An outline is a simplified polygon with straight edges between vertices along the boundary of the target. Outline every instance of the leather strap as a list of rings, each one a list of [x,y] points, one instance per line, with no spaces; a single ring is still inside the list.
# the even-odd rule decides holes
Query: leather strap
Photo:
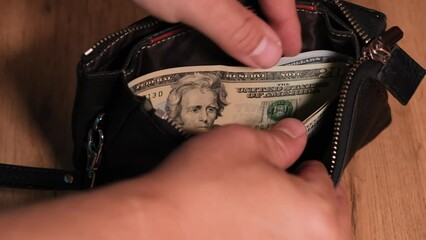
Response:
[[[379,81],[384,85],[393,96],[403,105],[407,105],[417,88],[421,82],[425,75],[425,70],[417,63],[404,51],[396,45],[393,50],[390,58],[387,64],[385,64],[378,76]]]
[[[21,188],[28,189],[51,190],[80,190],[88,188],[90,184],[87,181],[84,173],[80,172],[76,172],[57,169],[40,168],[23,166],[4,164],[0,164],[0,187]]]

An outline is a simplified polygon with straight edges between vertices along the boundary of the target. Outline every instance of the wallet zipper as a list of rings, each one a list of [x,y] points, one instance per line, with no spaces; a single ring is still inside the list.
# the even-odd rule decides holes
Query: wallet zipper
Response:
[[[153,112],[155,116],[164,121],[170,126],[175,129],[180,136],[185,138],[189,137],[189,134],[183,130],[184,129],[178,125],[167,113],[160,109],[154,108],[152,103],[149,98],[143,97],[142,96],[141,100],[143,103],[143,107],[146,112]]]
[[[331,163],[328,169],[330,175],[334,174],[335,165],[338,160],[337,157],[339,149],[340,136],[342,135],[341,124],[342,126],[343,113],[348,95],[348,91],[351,85],[353,78],[361,65],[369,60],[378,61],[385,65],[391,55],[392,47],[402,38],[403,33],[399,27],[393,27],[386,31],[376,38],[372,40],[366,31],[361,26],[341,0],[334,0],[335,4],[337,5],[353,28],[358,36],[364,41],[365,46],[362,50],[361,55],[349,69],[342,86],[338,100],[334,124],[332,142]]]
[[[110,44],[116,40],[118,38],[122,37],[122,36],[132,32],[145,30],[149,28],[164,22],[158,19],[154,18],[149,18],[149,19],[143,22],[137,23],[134,24],[125,28],[119,30],[108,35],[97,42],[90,48],[88,50],[84,52],[84,56],[88,56],[98,49],[102,49],[101,46],[106,46]],[[253,8],[254,7],[248,6],[245,7],[249,10],[252,10]]]
[[[355,31],[358,36],[364,41],[364,44],[368,44],[371,40],[370,36],[368,34],[359,23],[352,13],[341,0],[334,0],[334,2],[343,14],[352,27]]]
[[[97,42],[89,49],[85,52],[84,53],[85,56],[87,56],[102,46],[110,44],[112,42],[119,37],[120,37],[126,34],[137,31],[141,31],[154,26],[160,23],[161,21],[154,18],[152,18],[142,23],[138,24],[137,23],[133,25],[119,30],[115,32],[108,35]]]
[[[170,117],[162,110],[160,109],[155,109],[154,114],[161,119],[165,121],[174,128],[175,128],[178,133],[182,136],[184,137],[188,137],[190,135],[185,131],[184,131],[182,127],[181,127]]]

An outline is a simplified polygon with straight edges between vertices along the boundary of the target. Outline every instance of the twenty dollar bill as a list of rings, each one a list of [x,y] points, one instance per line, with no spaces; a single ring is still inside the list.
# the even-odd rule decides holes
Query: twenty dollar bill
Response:
[[[268,69],[256,69],[245,67],[234,67],[218,65],[173,68],[154,72],[135,79],[127,85],[134,94],[147,97],[151,102],[154,108],[160,110],[180,128],[187,132],[202,132],[218,126],[234,123],[242,124],[265,130],[284,117],[295,117],[310,124],[319,121],[319,117],[329,102],[337,96],[341,85],[341,80],[347,70],[343,63],[332,62],[315,64],[278,66]]]

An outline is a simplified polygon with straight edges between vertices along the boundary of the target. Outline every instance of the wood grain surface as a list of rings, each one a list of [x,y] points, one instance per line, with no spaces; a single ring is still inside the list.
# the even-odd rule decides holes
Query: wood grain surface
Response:
[[[75,68],[80,55],[103,36],[129,24],[145,15],[142,11],[134,7],[130,1],[110,0],[73,1],[63,0],[0,0],[0,162],[43,167],[72,168],[71,160],[72,148],[70,124],[71,113],[76,83]],[[345,174],[343,180],[347,185],[352,204],[353,228],[354,239],[366,239],[385,240],[426,239],[426,152],[425,148],[426,136],[425,118],[426,84],[423,82],[408,106],[402,106],[390,96],[393,118],[393,123],[370,144],[357,153]],[[425,35],[426,31],[425,0],[353,0],[352,2],[382,11],[388,16],[388,26],[398,25],[405,31],[405,38],[398,44],[423,66],[426,67]],[[55,197],[55,192],[6,189],[0,189],[0,208],[10,208]]]

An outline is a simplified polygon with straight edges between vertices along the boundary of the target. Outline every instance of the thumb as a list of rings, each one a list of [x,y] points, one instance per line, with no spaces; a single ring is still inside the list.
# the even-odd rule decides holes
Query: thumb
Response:
[[[260,3],[265,14],[268,20],[270,25],[278,35],[282,41],[283,49],[283,54],[287,56],[297,55],[301,51],[302,45],[301,32],[301,28],[296,8],[296,4],[294,0],[263,0],[258,3]]]
[[[178,151],[188,159],[197,159],[198,163],[200,160],[199,154],[209,153],[208,162],[214,161],[217,165],[221,161],[238,163],[250,161],[265,161],[281,169],[287,169],[297,160],[303,151],[307,141],[307,136],[305,126],[298,119],[286,118],[275,124],[274,127],[267,131],[262,131],[239,125],[226,125],[196,136],[190,139],[181,147],[175,153]]]
[[[250,66],[266,68],[275,65],[282,55],[282,45],[279,37],[271,27],[258,17],[235,0],[204,0],[200,1],[192,1],[188,6],[180,18],[183,22],[194,27],[205,34],[229,54],[243,63]]]
[[[277,123],[272,129],[265,133],[267,135],[262,141],[264,144],[265,151],[268,155],[267,159],[273,164],[280,168],[287,169],[299,158],[303,151],[307,141],[307,135],[305,127],[299,120],[290,118],[286,118]]]

